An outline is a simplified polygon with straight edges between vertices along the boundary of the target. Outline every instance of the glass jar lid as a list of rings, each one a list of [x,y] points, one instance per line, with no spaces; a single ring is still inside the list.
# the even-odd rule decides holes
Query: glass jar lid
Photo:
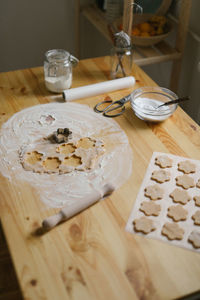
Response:
[[[52,62],[59,63],[70,63],[74,66],[77,65],[77,64],[79,61],[77,58],[72,55],[67,51],[63,49],[54,49],[52,50],[48,50],[45,54],[46,60],[50,63],[54,63]]]
[[[60,49],[52,49],[54,50],[50,50],[45,53],[45,56],[48,62],[59,62],[63,63],[64,62],[69,61],[70,54],[66,50]]]

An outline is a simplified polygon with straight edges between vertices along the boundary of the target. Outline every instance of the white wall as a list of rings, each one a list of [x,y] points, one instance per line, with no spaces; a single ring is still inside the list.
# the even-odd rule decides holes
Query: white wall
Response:
[[[44,58],[44,53],[48,50],[54,48],[63,48],[73,53],[75,51],[74,38],[74,0],[1,0],[0,5],[0,68],[0,72],[42,65]]]

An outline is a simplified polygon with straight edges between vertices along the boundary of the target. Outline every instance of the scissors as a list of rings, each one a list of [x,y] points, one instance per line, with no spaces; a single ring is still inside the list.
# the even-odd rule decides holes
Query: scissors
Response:
[[[112,100],[107,100],[100,102],[94,107],[94,111],[98,113],[103,113],[103,116],[108,117],[116,117],[122,114],[125,110],[125,103],[127,103],[131,98],[131,94],[129,94],[121,99],[113,102]],[[102,109],[98,109],[98,107],[106,103],[110,103],[107,107],[101,110]],[[118,109],[121,108],[121,110],[119,113],[113,114],[111,114],[109,113]]]

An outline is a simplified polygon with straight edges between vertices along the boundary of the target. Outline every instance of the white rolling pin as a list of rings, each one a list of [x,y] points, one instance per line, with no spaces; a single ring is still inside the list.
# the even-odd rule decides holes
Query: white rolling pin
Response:
[[[59,213],[56,214],[45,219],[42,223],[42,225],[43,229],[48,230],[52,229],[54,227],[59,223],[67,220],[73,216],[87,208],[100,200],[104,197],[109,195],[114,191],[114,187],[110,184],[105,184],[107,185],[104,185],[101,191],[93,190],[93,192],[86,197],[86,196],[79,201],[73,205],[68,206],[61,209]]]
[[[66,101],[71,101],[77,99],[89,97],[98,95],[110,92],[117,90],[133,87],[135,83],[135,79],[133,76],[129,76],[123,78],[111,80],[94,84],[84,86],[70,89],[66,90],[62,93],[63,97]]]

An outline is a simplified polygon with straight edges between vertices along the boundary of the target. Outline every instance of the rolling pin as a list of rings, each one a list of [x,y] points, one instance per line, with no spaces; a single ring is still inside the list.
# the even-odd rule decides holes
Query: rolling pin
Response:
[[[83,98],[90,97],[110,92],[122,89],[129,88],[133,87],[135,83],[135,79],[132,75],[127,77],[111,80],[110,80],[94,84],[84,86],[70,89],[66,90],[62,93],[63,97],[66,101],[70,101]]]
[[[74,205],[67,206],[61,209],[60,212],[43,220],[42,224],[42,228],[45,230],[49,230],[55,227],[59,223],[67,220],[76,214],[82,211],[103,198],[111,194],[114,190],[114,189],[113,185],[109,184],[105,184],[101,190],[101,191],[94,190],[88,195],[81,199],[81,204],[79,200],[78,203],[74,203]]]

